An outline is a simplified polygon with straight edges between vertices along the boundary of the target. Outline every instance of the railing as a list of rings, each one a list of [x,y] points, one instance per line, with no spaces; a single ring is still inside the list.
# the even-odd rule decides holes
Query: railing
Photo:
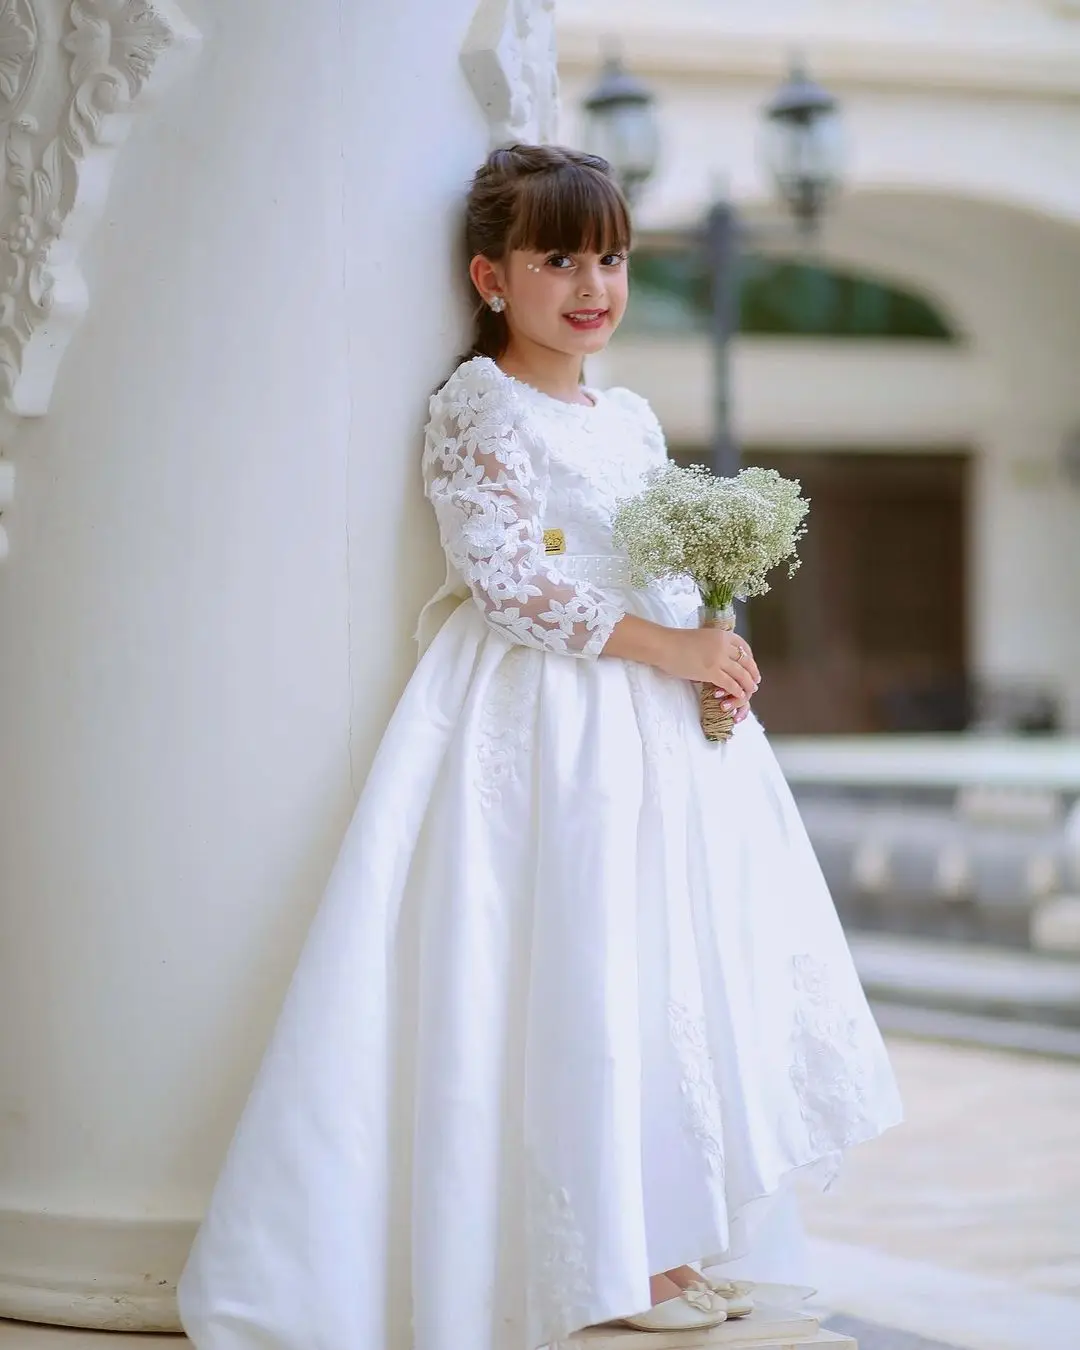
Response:
[[[771,744],[791,784],[848,787],[970,788],[1033,789],[1069,796],[1080,795],[1080,737],[1052,736],[1013,737],[960,734],[951,736],[905,735],[830,737],[776,737]]]
[[[807,826],[841,912],[854,927],[978,939],[1059,951],[1080,952],[1080,737],[966,736],[777,737],[772,746],[800,803]]]

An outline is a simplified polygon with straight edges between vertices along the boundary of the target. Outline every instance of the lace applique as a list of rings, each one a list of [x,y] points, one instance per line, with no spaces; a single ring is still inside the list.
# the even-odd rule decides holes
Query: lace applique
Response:
[[[597,520],[610,528],[620,500],[641,490],[644,475],[650,463],[628,437],[626,443],[599,435],[587,436],[579,435],[552,445],[552,455],[559,464],[585,483],[588,489],[587,509]]]
[[[862,1115],[866,1100],[865,1070],[858,1049],[858,1022],[832,994],[829,967],[806,953],[792,956],[792,976],[797,998],[790,1073],[812,1148],[821,1155],[836,1155],[837,1146],[845,1144],[853,1117]]]
[[[583,1236],[576,1219],[569,1191],[564,1187],[552,1185],[534,1166],[531,1171],[529,1189],[529,1244],[534,1278],[530,1292],[529,1322],[532,1328],[546,1342],[555,1342],[588,1323],[591,1297]]]
[[[703,1020],[681,1004],[672,1001],[668,1009],[670,1031],[677,1053],[681,1069],[681,1085],[688,1112],[688,1121],[706,1159],[713,1178],[722,1185],[725,1175],[724,1135],[721,1099],[716,1083],[715,1066],[708,1044]]]
[[[664,434],[657,417],[648,401],[640,395],[626,388],[620,387],[608,391],[608,396],[628,417],[631,427],[641,434],[650,466],[654,467],[665,463],[669,458]]]
[[[625,668],[642,743],[643,752],[647,767],[646,790],[652,800],[662,802],[666,796],[665,785],[671,773],[677,771],[676,760],[677,743],[686,711],[683,705],[687,693],[681,683],[658,676],[629,661]]]
[[[431,401],[423,461],[426,490],[435,510],[445,550],[490,623],[515,642],[543,650],[588,657],[598,656],[624,611],[593,586],[562,576],[544,554],[543,527],[546,487],[532,463],[512,382],[486,357],[464,363]]]
[[[480,718],[477,754],[479,765],[479,793],[484,806],[492,806],[501,800],[503,787],[519,779],[522,759],[532,744],[535,697],[539,688],[540,674],[537,656],[518,646],[507,652],[500,662],[485,693]]]

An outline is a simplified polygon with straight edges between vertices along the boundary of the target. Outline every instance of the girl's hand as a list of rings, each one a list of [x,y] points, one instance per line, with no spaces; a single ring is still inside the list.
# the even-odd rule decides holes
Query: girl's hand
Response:
[[[760,674],[748,643],[731,631],[716,629],[677,629],[627,614],[616,625],[603,650],[604,656],[634,660],[652,666],[678,678],[714,684],[718,687],[717,696],[726,710],[734,710],[736,723],[746,719],[750,699],[760,683]]]
[[[715,685],[726,707],[738,708],[747,704],[760,683],[760,673],[748,643],[732,631],[715,628],[667,629],[658,667],[674,677]]]

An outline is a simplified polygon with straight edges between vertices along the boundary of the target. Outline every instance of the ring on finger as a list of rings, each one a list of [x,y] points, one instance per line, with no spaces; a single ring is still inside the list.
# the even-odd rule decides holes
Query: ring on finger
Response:
[[[747,653],[746,648],[741,645],[737,646],[734,659],[738,662],[742,662]]]

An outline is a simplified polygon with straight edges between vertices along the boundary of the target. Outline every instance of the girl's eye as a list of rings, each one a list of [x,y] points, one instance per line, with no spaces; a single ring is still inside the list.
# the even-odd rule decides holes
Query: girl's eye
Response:
[[[548,257],[547,264],[561,270],[574,266],[574,259],[569,255],[552,254]],[[603,267],[617,267],[627,262],[627,254],[619,252],[604,254],[600,260]]]

